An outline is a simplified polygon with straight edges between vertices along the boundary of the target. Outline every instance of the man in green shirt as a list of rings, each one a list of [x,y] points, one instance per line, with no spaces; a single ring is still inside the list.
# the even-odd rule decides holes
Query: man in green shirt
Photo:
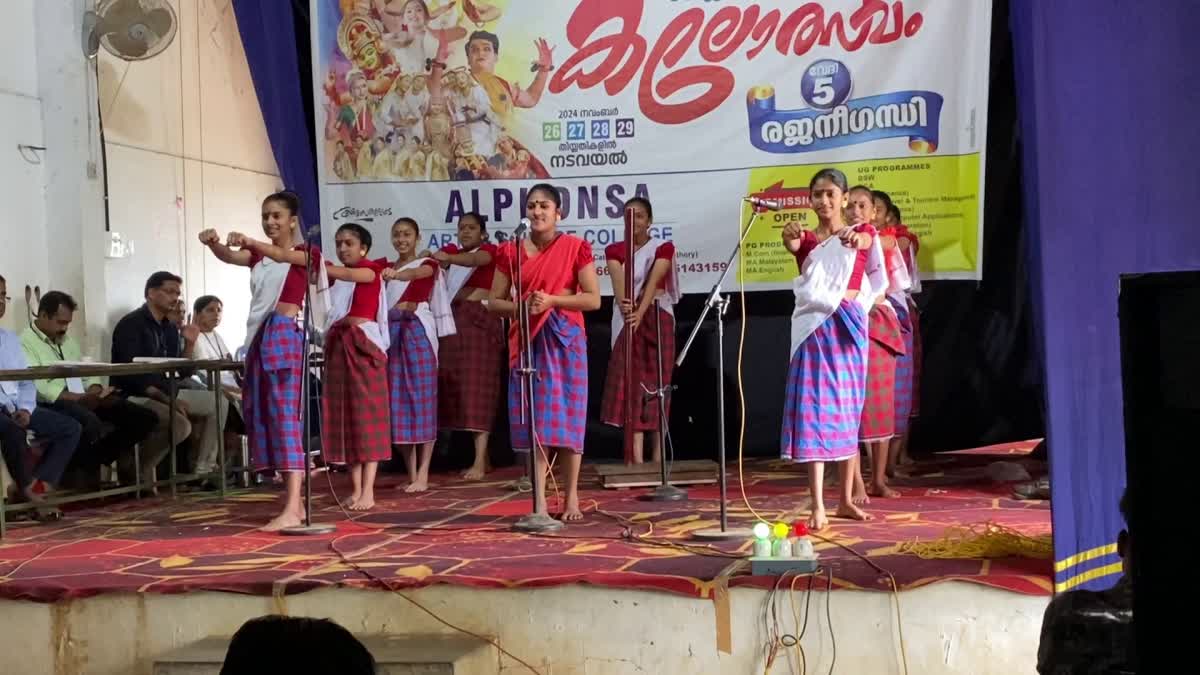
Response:
[[[36,380],[38,404],[73,418],[83,429],[79,447],[68,469],[68,480],[82,487],[94,487],[99,481],[99,467],[117,461],[120,483],[132,484],[134,480],[133,447],[148,437],[158,423],[157,415],[153,411],[125,400],[95,378]],[[69,294],[51,290],[41,298],[35,323],[21,335],[21,345],[31,367],[79,363],[83,360],[77,340],[66,334],[78,305]]]

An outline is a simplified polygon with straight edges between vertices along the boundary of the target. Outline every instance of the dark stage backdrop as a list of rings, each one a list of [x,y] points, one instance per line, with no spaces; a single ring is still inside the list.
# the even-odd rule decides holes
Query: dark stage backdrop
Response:
[[[1007,0],[997,0],[994,9],[986,182],[983,282],[929,282],[918,300],[921,305],[926,366],[922,386],[922,415],[913,428],[913,447],[918,453],[1035,437],[1043,433],[1039,369],[1032,353],[1028,282],[1025,260],[1011,44],[1007,27]],[[235,0],[241,35],[270,133],[285,181],[299,190],[308,205],[316,205],[311,96],[311,72],[307,0]],[[747,296],[747,322],[743,366],[746,418],[746,453],[753,455],[777,454],[789,344],[790,292],[762,292]],[[715,457],[717,431],[715,333],[711,324],[703,329],[687,363],[677,371],[671,429],[679,458]],[[592,420],[596,419],[608,356],[610,304],[588,317]],[[730,455],[735,454],[740,407],[735,375],[741,310],[736,294],[728,314],[725,380]],[[593,422],[588,441],[588,456],[620,457],[620,434]],[[686,296],[678,309],[677,339],[680,347],[700,311],[704,296]],[[275,114],[268,107],[287,106],[289,115]],[[303,153],[295,148],[301,137],[310,145]],[[497,432],[498,444],[507,437]],[[284,58],[278,51],[296,53]]]
[[[1024,155],[1026,217],[1031,226],[1031,268],[1040,346],[1045,364],[1057,589],[1110,586],[1119,572],[1113,543],[1123,525],[1117,507],[1126,479],[1118,303],[1121,274],[1200,269],[1200,234],[1195,223],[1196,157],[1200,155],[1200,130],[1195,112],[1200,104],[1200,48],[1193,31],[1200,22],[1200,4],[1191,0],[1163,0],[1135,5],[1117,0],[1013,0],[1011,19],[1016,48],[1016,77]],[[1153,514],[1147,520],[1175,512],[1153,506],[1159,492],[1188,491],[1190,468],[1180,467],[1189,476],[1154,478],[1153,492],[1134,494],[1134,513]],[[1195,436],[1180,462],[1191,462]]]

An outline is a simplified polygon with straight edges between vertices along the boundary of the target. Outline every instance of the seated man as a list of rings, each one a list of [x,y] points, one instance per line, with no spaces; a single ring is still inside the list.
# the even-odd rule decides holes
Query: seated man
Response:
[[[52,488],[58,484],[79,442],[81,431],[80,425],[70,418],[37,406],[34,382],[30,380],[15,382],[0,382],[0,451],[14,483],[15,498],[22,501],[40,501],[40,496],[34,492],[35,478]],[[0,370],[22,370],[28,367],[20,342],[16,335],[6,329],[0,329]],[[33,431],[36,437],[46,442],[40,461],[34,467],[28,466],[28,431]],[[0,319],[6,314],[8,297],[6,280],[0,275]],[[56,510],[38,510],[38,516],[54,518],[60,515]]]
[[[159,425],[143,445],[143,469],[148,477],[169,451],[167,425],[173,424],[177,445],[193,434],[200,458],[216,458],[218,437],[225,424],[228,405],[223,398],[218,409],[213,395],[208,391],[181,389],[161,374],[113,376],[109,381],[135,404],[150,408],[158,415]],[[196,326],[186,326],[186,345],[179,330],[168,317],[181,295],[181,278],[168,272],[160,271],[149,276],[144,289],[145,304],[122,318],[114,329],[112,339],[112,363],[130,363],[139,358],[190,358],[198,333]],[[169,410],[169,390],[173,384],[177,389],[174,411]],[[213,463],[209,461],[206,468],[201,461],[197,469],[210,469]],[[189,417],[196,421],[195,426],[189,423]]]
[[[98,486],[99,467],[117,461],[120,483],[128,485],[134,484],[133,447],[146,439],[158,424],[158,416],[152,411],[121,398],[111,387],[105,387],[95,377],[85,380],[71,379],[38,380],[36,384],[39,406],[67,415],[80,424],[83,430],[80,445],[68,469],[68,476],[81,487],[92,488]],[[32,326],[23,333],[21,341],[24,352],[31,366],[53,366],[64,362],[79,362],[82,358],[79,344],[66,333],[73,319],[77,304],[71,296],[57,290],[43,295],[39,303],[37,317]],[[112,428],[106,431],[104,423]]]
[[[1132,534],[1126,529],[1119,532],[1117,544],[1123,567],[1123,576],[1112,588],[1099,592],[1083,590],[1071,591],[1056,596],[1049,605],[1044,615],[1038,652],[1037,670],[1040,675],[1120,674],[1137,672],[1134,654],[1132,579]],[[1127,491],[1120,501],[1120,510],[1128,528],[1131,517]]]

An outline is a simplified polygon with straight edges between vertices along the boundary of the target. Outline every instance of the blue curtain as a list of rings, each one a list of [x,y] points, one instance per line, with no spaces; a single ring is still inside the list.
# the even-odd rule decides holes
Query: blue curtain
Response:
[[[1014,44],[1026,216],[1031,232],[1029,253],[1039,347],[1044,364],[1048,446],[1050,451],[1056,590],[1109,587],[1121,572],[1114,542],[1123,524],[1117,507],[1126,479],[1118,302],[1120,275],[1200,268],[1200,231],[1194,222],[1195,158],[1200,155],[1200,131],[1195,112],[1200,104],[1200,43],[1195,42],[1194,27],[1200,24],[1200,3],[1190,0],[1160,0],[1150,9],[1118,0],[1012,0],[1010,20]]]
[[[302,220],[310,241],[320,243],[320,213],[312,130],[307,122],[311,98],[304,95],[311,87],[307,72],[302,72],[300,64],[301,55],[296,37],[297,29],[292,0],[234,0],[233,4],[240,34],[271,145],[284,185],[298,194],[302,201]],[[307,21],[303,24],[299,30],[307,30]]]

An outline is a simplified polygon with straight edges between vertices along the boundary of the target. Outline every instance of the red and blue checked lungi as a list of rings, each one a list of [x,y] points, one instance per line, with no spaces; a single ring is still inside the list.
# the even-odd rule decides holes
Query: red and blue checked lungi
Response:
[[[869,344],[867,366],[866,393],[860,424],[859,439],[868,442],[888,440],[895,435],[895,383],[897,355],[905,351],[901,328],[896,315],[889,306],[878,304],[872,307],[868,315],[868,332]]]
[[[675,353],[674,318],[655,304],[655,309],[661,322],[662,344],[659,350],[654,314],[644,317],[635,332],[633,343],[634,373],[635,380],[634,389],[639,403],[635,403],[633,427],[634,431],[658,431],[660,427],[660,415],[657,398],[645,398],[643,385],[652,390],[657,388],[659,362],[657,357],[661,353],[664,385],[669,385],[674,365]],[[623,427],[626,415],[625,407],[627,390],[626,381],[626,326],[619,336],[610,356],[601,408],[601,420],[606,424]]]
[[[899,301],[888,298],[897,316],[905,349],[904,353],[896,358],[894,405],[895,417],[894,432],[898,436],[908,433],[912,411],[914,385],[914,370],[913,366],[914,352],[913,330],[910,311],[906,301]]]
[[[387,355],[356,326],[342,320],[333,326],[326,335],[324,348],[325,362],[322,403],[322,452],[326,462],[355,464],[391,459],[391,428],[389,418]]]
[[[798,347],[790,362],[786,388],[783,427],[781,437],[781,457],[797,463],[847,460],[858,453],[859,425],[865,394],[868,341],[866,313],[857,301],[843,300],[837,310]]]
[[[388,353],[388,377],[390,400],[391,440],[393,444],[418,444],[436,440],[437,433],[438,381],[437,359],[422,323],[414,312],[392,308],[389,312],[390,347]]]
[[[493,427],[502,386],[502,371],[506,354],[506,342],[502,319],[491,313],[480,302],[460,301],[452,305],[457,334],[441,338],[439,349],[438,411],[440,428],[453,430],[490,432]]]
[[[554,309],[552,314],[532,341],[533,360],[536,371],[534,384],[535,432],[540,446],[545,449],[564,448],[577,453],[583,453],[588,397],[588,377],[586,336],[582,328],[574,324]],[[522,391],[522,376],[514,369],[510,372],[508,394],[512,447],[517,451],[528,451],[531,447],[527,414],[523,420]]]
[[[302,444],[301,398],[303,335],[294,318],[272,312],[265,320],[247,351],[246,356],[242,409],[252,466],[257,470],[302,471],[306,465]]]

